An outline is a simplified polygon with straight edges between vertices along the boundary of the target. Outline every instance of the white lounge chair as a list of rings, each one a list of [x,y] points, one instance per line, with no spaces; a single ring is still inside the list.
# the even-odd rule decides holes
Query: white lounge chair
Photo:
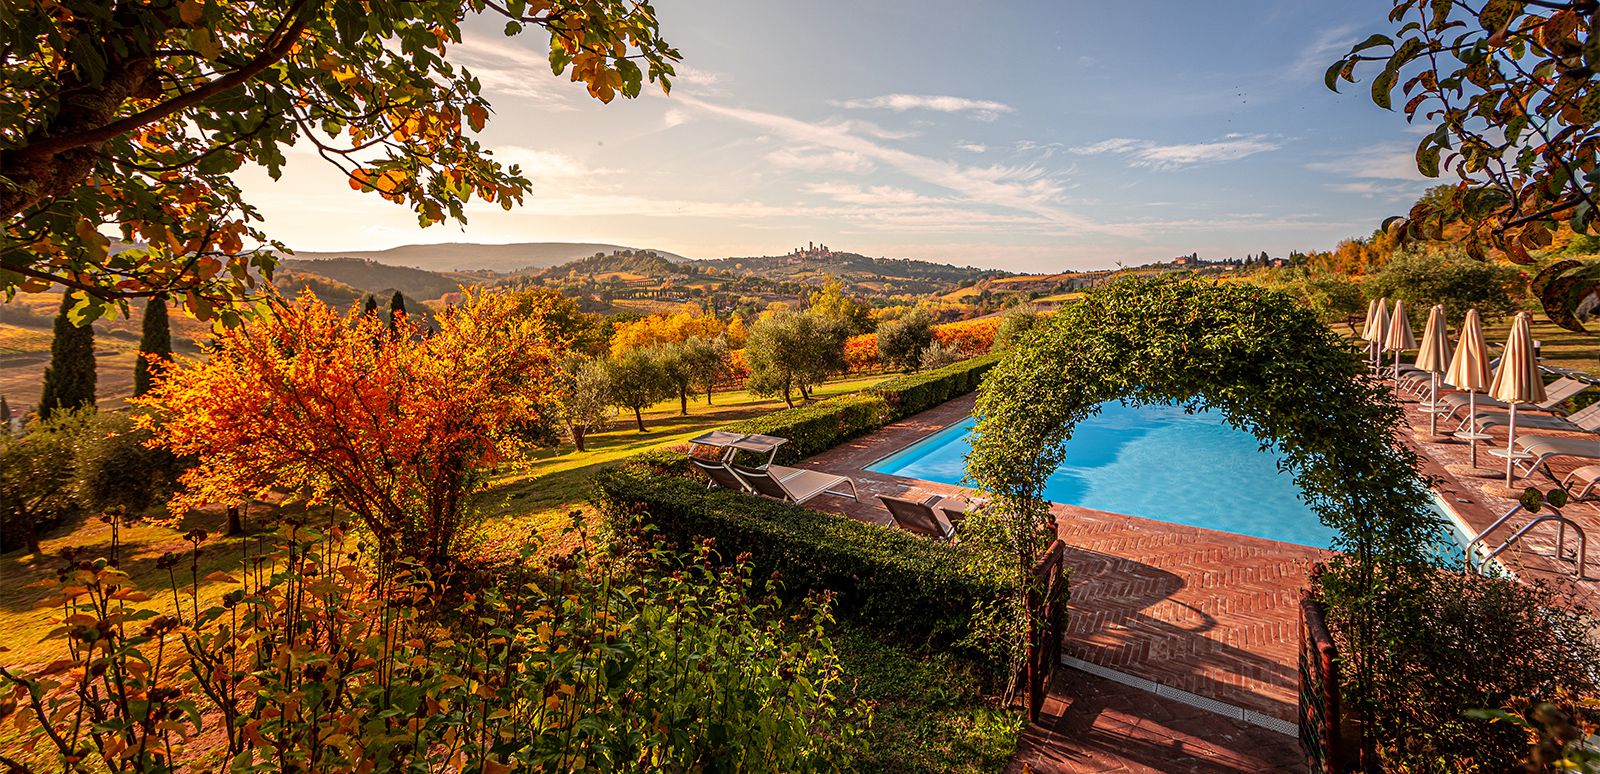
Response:
[[[730,469],[754,492],[776,499],[801,504],[821,494],[831,494],[859,501],[855,482],[846,476],[774,465],[759,469],[730,465]],[[850,491],[846,492],[836,489],[842,484],[849,484]]]
[[[1546,385],[1545,389],[1547,397],[1545,401],[1537,404],[1519,404],[1519,409],[1533,409],[1549,411],[1591,386],[1587,382],[1565,377]],[[1450,407],[1451,411],[1445,416],[1452,418],[1469,407],[1469,397],[1465,394],[1452,394],[1442,397],[1440,402]],[[1477,408],[1494,408],[1505,409],[1509,408],[1508,404],[1485,396],[1477,396],[1474,402]]]
[[[1566,416],[1536,414],[1532,415],[1518,414],[1516,425],[1519,430],[1549,430],[1580,433],[1593,433],[1600,432],[1600,401]],[[1469,422],[1475,430],[1482,432],[1492,427],[1509,426],[1509,414],[1504,411],[1480,411],[1469,420],[1463,422],[1460,429],[1466,429]]]

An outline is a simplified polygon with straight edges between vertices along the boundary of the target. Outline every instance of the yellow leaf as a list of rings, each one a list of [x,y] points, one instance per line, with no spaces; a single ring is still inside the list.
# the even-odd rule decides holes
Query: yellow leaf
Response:
[[[179,5],[178,9],[181,18],[185,24],[192,25],[198,24],[203,17],[204,5],[197,0],[183,0]]]

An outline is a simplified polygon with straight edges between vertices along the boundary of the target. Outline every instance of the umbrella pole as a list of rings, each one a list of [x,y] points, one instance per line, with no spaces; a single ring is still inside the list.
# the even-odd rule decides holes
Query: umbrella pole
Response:
[[[1509,413],[1506,476],[1505,484],[1509,489],[1513,484],[1513,473],[1515,454],[1516,422],[1516,402],[1511,402]]]
[[[1439,375],[1436,373],[1430,373],[1430,404],[1428,408],[1430,419],[1430,435],[1434,436],[1438,435],[1437,423],[1438,421],[1437,404]]]
[[[1470,453],[1470,461],[1471,465],[1475,470],[1477,467],[1476,446],[1477,440],[1476,436],[1477,432],[1475,416],[1476,416],[1475,405],[1475,391],[1469,391],[1469,407],[1468,414],[1469,420],[1468,429],[1473,437],[1469,439]]]
[[[1400,364],[1401,350],[1395,350],[1394,355],[1394,360],[1392,376],[1397,382],[1399,373],[1398,369]]]

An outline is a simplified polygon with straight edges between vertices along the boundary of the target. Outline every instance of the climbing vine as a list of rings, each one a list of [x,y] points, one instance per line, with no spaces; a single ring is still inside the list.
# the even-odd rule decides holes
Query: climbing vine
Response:
[[[1289,296],[1257,287],[1173,278],[1127,278],[1090,292],[1027,334],[988,375],[978,393],[976,430],[967,471],[972,482],[993,494],[999,507],[988,509],[988,529],[1001,534],[1019,554],[1020,566],[1030,566],[1055,530],[1042,489],[1066,454],[1065,445],[1078,422],[1098,412],[1100,403],[1120,399],[1136,404],[1167,403],[1218,410],[1232,426],[1250,432],[1282,453],[1282,469],[1293,475],[1307,503],[1339,536],[1321,588],[1339,615],[1346,664],[1348,705],[1367,718],[1382,699],[1374,661],[1384,659],[1382,642],[1416,633],[1391,631],[1408,616],[1390,614],[1408,598],[1403,590],[1427,575],[1436,562],[1432,548],[1441,527],[1413,451],[1393,441],[1404,416],[1391,393],[1368,377],[1360,353]]]

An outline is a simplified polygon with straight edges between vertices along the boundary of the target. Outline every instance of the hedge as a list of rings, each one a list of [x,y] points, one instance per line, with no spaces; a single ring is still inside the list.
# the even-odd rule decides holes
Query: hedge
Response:
[[[825,590],[835,592],[837,612],[891,632],[909,642],[956,650],[991,668],[1006,663],[1007,654],[994,649],[1003,638],[994,636],[1016,598],[1008,554],[996,549],[933,541],[890,527],[879,526],[782,502],[724,490],[707,490],[702,482],[663,469],[682,469],[673,458],[652,456],[635,460],[597,475],[594,502],[614,535],[634,534],[643,518],[652,533],[683,545],[708,537],[715,538],[715,552],[726,558],[746,553],[762,575],[775,571],[791,593]]]
[[[790,440],[779,451],[776,461],[785,464],[822,452],[844,441],[877,429],[889,423],[938,405],[952,398],[975,390],[986,372],[998,361],[999,355],[991,354],[953,364],[941,369],[889,379],[869,389],[833,398],[811,405],[788,409],[730,425],[723,429],[731,432],[779,436]]]
[[[894,419],[904,418],[939,405],[953,398],[976,390],[983,377],[1002,357],[996,353],[966,360],[940,369],[893,378],[872,386],[867,392],[881,396],[889,405]]]

